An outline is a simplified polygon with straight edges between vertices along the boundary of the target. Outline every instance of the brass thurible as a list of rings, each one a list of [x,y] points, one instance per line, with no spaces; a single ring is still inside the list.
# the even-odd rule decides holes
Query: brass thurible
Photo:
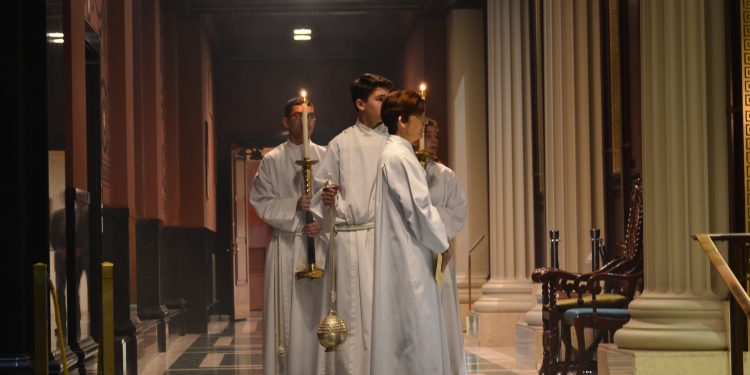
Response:
[[[317,334],[320,344],[326,348],[325,352],[331,352],[338,351],[338,347],[345,341],[348,335],[348,329],[346,324],[336,311],[336,264],[335,243],[336,231],[335,224],[334,205],[328,206],[329,228],[330,237],[328,245],[327,264],[328,275],[329,313],[320,322],[317,328]],[[337,186],[329,180],[325,184],[324,189],[337,189]]]
[[[315,239],[305,236],[307,243],[307,248],[308,264],[306,268],[300,271],[295,272],[295,276],[296,280],[306,279],[315,280],[322,278],[324,275],[324,270],[319,267],[315,262]],[[313,187],[312,165],[316,164],[318,161],[306,157],[302,160],[296,161],[297,164],[302,166],[305,194],[312,195]],[[306,223],[310,224],[313,220],[311,212],[307,210],[306,215]]]

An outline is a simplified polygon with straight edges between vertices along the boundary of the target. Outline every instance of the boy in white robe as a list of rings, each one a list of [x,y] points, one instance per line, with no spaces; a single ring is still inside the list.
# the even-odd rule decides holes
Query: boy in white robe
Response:
[[[305,194],[302,167],[295,162],[303,159],[302,116],[303,99],[299,97],[287,101],[282,124],[289,133],[288,140],[264,156],[253,182],[250,201],[260,218],[273,227],[273,233],[266,256],[264,283],[263,328],[263,344],[264,375],[281,374],[313,374],[317,373],[319,345],[315,330],[323,314],[322,297],[324,290],[323,280],[305,280],[295,281],[294,274],[308,265],[306,236],[315,237],[320,233],[320,225],[316,222],[306,224],[305,212],[309,210],[311,196]],[[325,148],[310,142],[309,158],[320,161],[325,152]],[[308,123],[309,135],[314,131],[316,119],[313,105],[308,104]],[[324,265],[324,254],[320,250],[316,254],[316,265]],[[280,293],[276,294],[276,280],[280,280]]]
[[[315,174],[315,193],[311,209],[316,216],[322,219],[327,215],[327,207],[335,203],[337,234],[335,243],[337,268],[337,312],[347,325],[349,332],[348,337],[335,354],[335,370],[337,375],[367,375],[370,368],[370,337],[372,302],[372,279],[374,236],[374,188],[378,161],[387,137],[387,130],[380,120],[380,105],[392,87],[392,82],[384,77],[367,73],[356,79],[350,87],[352,101],[357,113],[357,122],[332,139],[328,146],[327,151]],[[339,185],[338,190],[322,190],[327,179]]]
[[[458,183],[455,173],[449,168],[438,161],[437,157],[429,159],[426,168],[426,176],[433,205],[437,208],[446,230],[447,236],[451,241],[461,231],[466,222],[466,213],[467,205],[465,193]],[[463,375],[467,374],[467,370],[464,347],[464,340],[457,289],[455,262],[451,262],[446,269],[441,291],[443,314],[449,350],[450,374]],[[439,143],[438,137],[439,129],[435,120],[428,118],[424,130],[425,149],[434,156],[438,155]]]
[[[415,91],[397,91],[388,95],[382,106],[381,114],[390,134],[382,155],[376,183],[376,219],[371,374],[398,374],[421,375],[451,374],[438,287],[434,278],[436,266],[445,268],[451,256],[446,232],[437,210],[432,204],[424,170],[417,159],[411,143],[420,138],[424,122],[425,101]],[[443,252],[443,264],[434,265],[434,257]]]

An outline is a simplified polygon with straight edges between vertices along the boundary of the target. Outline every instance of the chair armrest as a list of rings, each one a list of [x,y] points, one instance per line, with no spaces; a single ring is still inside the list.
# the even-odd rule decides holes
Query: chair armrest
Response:
[[[597,301],[597,297],[603,290],[601,283],[603,281],[626,283],[627,287],[625,295],[627,299],[628,303],[634,296],[637,283],[643,278],[643,271],[630,274],[622,274],[602,273],[594,275],[587,281],[586,288],[592,299],[591,306],[595,314],[598,305]]]
[[[604,273],[593,275],[587,282],[587,288],[588,292],[594,295],[602,293],[601,281],[609,281],[626,282],[630,284],[634,284],[643,277],[643,273],[641,270],[640,272],[629,274],[622,274]]]
[[[544,282],[552,280],[562,279],[567,280],[575,280],[581,274],[568,272],[557,268],[547,267],[538,268],[533,271],[531,277],[533,282]]]
[[[579,277],[580,274],[568,272],[554,267],[545,267],[534,270],[532,274],[532,281],[542,283],[542,299],[543,311],[557,311],[557,292],[564,292],[569,299],[574,288],[572,281]]]

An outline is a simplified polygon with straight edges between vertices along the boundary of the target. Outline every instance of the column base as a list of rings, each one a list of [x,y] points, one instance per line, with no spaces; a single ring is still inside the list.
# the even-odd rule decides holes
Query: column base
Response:
[[[161,319],[158,327],[157,338],[158,350],[160,353],[167,352],[172,346],[179,336],[184,336],[184,329],[180,329],[180,319],[181,321],[180,311],[176,310],[170,310],[168,315]]]
[[[457,288],[458,296],[460,303],[464,304],[469,303],[473,303],[478,301],[482,295],[482,287],[487,281],[486,277],[482,276],[479,277],[475,276],[470,279],[466,277],[461,278],[457,278]],[[471,294],[471,301],[468,300]]]
[[[137,356],[137,368],[139,374],[143,373],[147,364],[159,354],[158,341],[158,333],[161,322],[158,320],[143,320],[142,325],[136,334]]]
[[[665,351],[631,350],[618,348],[616,344],[600,344],[597,351],[598,365],[598,375],[636,375],[679,374],[684,375],[729,374],[729,351]],[[750,365],[747,352],[744,352],[744,368],[748,369]]]
[[[615,333],[614,343],[620,348],[633,350],[698,351],[718,351],[727,349],[725,317],[728,313],[728,305],[727,301],[695,298],[691,299],[679,298],[668,298],[658,294],[644,295],[632,301],[628,307],[631,315],[631,320]]]
[[[532,284],[532,293],[536,302],[536,303],[530,310],[526,312],[525,316],[525,320],[528,325],[533,326],[543,326],[542,290],[542,286],[538,283],[534,283],[536,284]]]
[[[515,347],[515,338],[514,331],[517,323],[523,322],[524,313],[476,313],[476,320],[478,336],[478,342],[479,346],[488,347]]]
[[[99,346],[90,336],[78,344],[78,348],[71,349],[76,353],[78,360],[79,373],[83,374],[87,373],[89,369],[95,368],[98,358],[98,352]]]
[[[536,370],[541,367],[543,356],[543,326],[532,326],[525,323],[517,323],[515,329],[515,344],[516,364],[521,369],[531,369]]]
[[[535,303],[532,293],[532,284],[527,281],[509,281],[503,280],[493,281],[491,280],[482,287],[480,299],[474,305],[474,309],[480,313],[525,313],[531,309]]]

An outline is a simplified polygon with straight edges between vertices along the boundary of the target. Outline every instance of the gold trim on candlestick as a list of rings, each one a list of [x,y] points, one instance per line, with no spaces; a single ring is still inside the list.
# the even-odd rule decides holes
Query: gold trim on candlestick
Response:
[[[296,161],[296,164],[301,165],[302,167],[305,195],[312,195],[313,187],[312,165],[318,163],[318,160],[313,160],[306,156],[303,160]],[[296,280],[307,279],[316,280],[322,278],[325,274],[324,270],[314,263],[310,263],[305,269],[295,273]]]
[[[296,164],[302,166],[304,185],[305,194],[312,195],[313,187],[312,165],[317,164],[319,160],[313,160],[307,157],[302,160],[296,161]]]
[[[303,270],[296,272],[295,275],[296,280],[300,280],[304,278],[314,280],[319,279],[323,277],[325,273],[323,269],[319,268],[319,267],[316,263],[310,264]]]
[[[422,167],[426,169],[427,163],[429,159],[432,159],[433,155],[428,151],[423,149],[415,152],[418,159]]]

